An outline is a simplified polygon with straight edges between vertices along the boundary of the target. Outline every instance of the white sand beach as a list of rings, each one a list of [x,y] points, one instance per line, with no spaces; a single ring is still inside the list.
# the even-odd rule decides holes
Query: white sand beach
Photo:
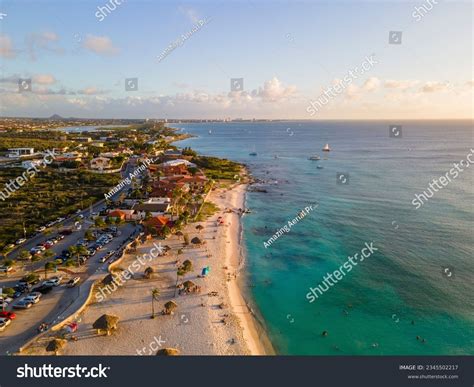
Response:
[[[230,189],[216,189],[209,195],[208,200],[217,204],[221,211],[203,222],[190,224],[183,230],[191,239],[197,236],[206,242],[202,246],[184,246],[183,239],[173,235],[160,243],[172,247],[167,255],[155,258],[134,274],[132,278],[101,302],[92,301],[77,320],[79,327],[76,341],[70,340],[60,353],[66,355],[154,355],[158,346],[177,348],[182,355],[261,355],[274,353],[258,330],[257,323],[246,304],[238,284],[239,273],[241,269],[240,242],[240,214],[226,209],[236,210],[244,207],[246,184],[239,184]],[[193,270],[178,281],[191,280],[201,287],[201,293],[175,295],[177,251],[180,247],[184,252],[178,257],[181,262],[189,258],[193,264]],[[91,324],[104,313],[115,315],[120,318],[117,330],[109,336],[98,336]],[[158,240],[153,239],[138,247],[137,252],[126,256],[118,265],[126,269],[138,256],[148,252]],[[46,339],[42,339],[23,353],[28,354],[47,354],[44,350]],[[174,301],[179,305],[174,315],[161,315],[162,306],[169,300]],[[156,317],[151,320],[151,291],[154,287],[160,289],[160,295],[155,304]],[[149,265],[157,272],[152,279],[143,279],[143,271]],[[211,269],[206,278],[200,278],[201,270],[208,265]],[[194,228],[198,223],[205,227],[200,232]],[[221,215],[224,224],[218,226],[217,219]],[[212,292],[218,295],[208,295]]]

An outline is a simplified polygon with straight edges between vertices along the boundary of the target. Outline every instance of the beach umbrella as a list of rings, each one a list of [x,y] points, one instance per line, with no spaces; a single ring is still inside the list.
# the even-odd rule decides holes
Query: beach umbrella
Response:
[[[194,237],[191,241],[191,243],[196,244],[201,244],[202,242],[202,240],[200,238],[196,237]]]
[[[78,325],[78,324],[74,322],[75,323],[71,323],[66,326],[66,331],[69,333],[73,333],[77,331]]]
[[[150,279],[152,276],[154,272],[154,269],[151,267],[147,267],[144,272],[144,276],[146,279]]]
[[[189,280],[188,280],[183,283],[184,290],[185,289],[192,289],[196,287],[196,285],[193,281]]]
[[[67,342],[66,340],[57,338],[52,340],[47,344],[46,351],[50,352],[54,352],[56,356],[57,355],[59,350],[63,349],[66,346]]]
[[[194,228],[199,231],[199,232],[205,228],[203,226],[199,224],[200,225],[198,225]]]
[[[119,322],[119,317],[112,315],[104,314],[98,319],[93,323],[93,328],[97,330],[99,334],[101,330],[102,331],[106,331],[109,336],[112,330],[117,328],[118,320]]]
[[[156,356],[179,356],[180,352],[178,349],[172,348],[164,348],[157,351]]]
[[[164,306],[165,308],[164,313],[167,314],[172,314],[174,310],[178,307],[177,303],[176,303],[173,301],[168,301]]]

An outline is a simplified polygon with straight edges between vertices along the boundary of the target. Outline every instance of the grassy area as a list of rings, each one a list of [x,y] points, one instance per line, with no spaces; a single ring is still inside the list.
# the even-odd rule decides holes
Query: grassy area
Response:
[[[82,209],[103,198],[106,192],[120,181],[119,175],[95,174],[83,171],[68,174],[60,173],[52,169],[47,169],[26,182],[21,188],[4,201],[0,199],[0,249],[23,236],[23,221],[28,235],[32,234],[34,230],[52,220],[73,213],[78,209]],[[4,190],[6,183],[22,174],[26,170],[17,168],[0,169],[0,189]]]
[[[241,164],[225,159],[215,158],[217,157],[200,156],[192,158],[192,162],[202,169],[207,177],[215,180],[219,179],[238,180],[241,170]]]
[[[205,220],[209,217],[220,211],[219,207],[215,204],[212,202],[205,202],[202,207],[200,212],[196,219],[196,221],[200,222]]]

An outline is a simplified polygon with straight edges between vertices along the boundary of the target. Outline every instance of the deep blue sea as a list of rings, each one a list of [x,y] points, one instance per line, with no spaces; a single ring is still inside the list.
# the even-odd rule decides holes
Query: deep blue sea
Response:
[[[349,355],[474,354],[474,343],[473,166],[467,167],[416,210],[412,202],[414,195],[425,191],[432,180],[449,172],[454,163],[466,158],[473,146],[472,121],[328,121],[319,122],[212,123],[170,125],[197,136],[176,144],[191,147],[203,154],[223,157],[246,164],[254,177],[265,181],[258,186],[268,192],[248,192],[246,204],[253,212],[243,218],[248,290],[277,352],[283,354]],[[306,297],[310,287],[316,287],[327,273],[331,273],[364,247],[366,241],[379,249],[355,267],[311,304]],[[308,205],[317,202],[319,206],[266,249],[263,243]],[[390,124],[402,124],[401,138],[389,137]],[[346,185],[337,180],[338,172],[346,176]],[[320,151],[327,142],[333,150],[328,153]],[[313,154],[321,155],[321,161],[307,160]]]

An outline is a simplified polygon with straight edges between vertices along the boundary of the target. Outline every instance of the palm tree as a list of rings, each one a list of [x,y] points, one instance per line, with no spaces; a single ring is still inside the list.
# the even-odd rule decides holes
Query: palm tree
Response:
[[[176,284],[175,287],[175,293],[174,297],[176,297],[177,290],[179,278],[181,276],[185,274],[183,272],[180,266],[177,270]]]
[[[156,300],[157,301],[160,294],[160,293],[159,289],[155,288],[151,290],[152,300],[152,313],[151,318],[154,319],[155,317],[154,301]]]
[[[26,250],[21,250],[19,254],[19,258],[23,260],[31,259],[31,254]]]
[[[47,272],[50,270],[54,270],[56,268],[56,264],[53,262],[47,262],[44,267],[45,271],[45,279],[47,279]]]

